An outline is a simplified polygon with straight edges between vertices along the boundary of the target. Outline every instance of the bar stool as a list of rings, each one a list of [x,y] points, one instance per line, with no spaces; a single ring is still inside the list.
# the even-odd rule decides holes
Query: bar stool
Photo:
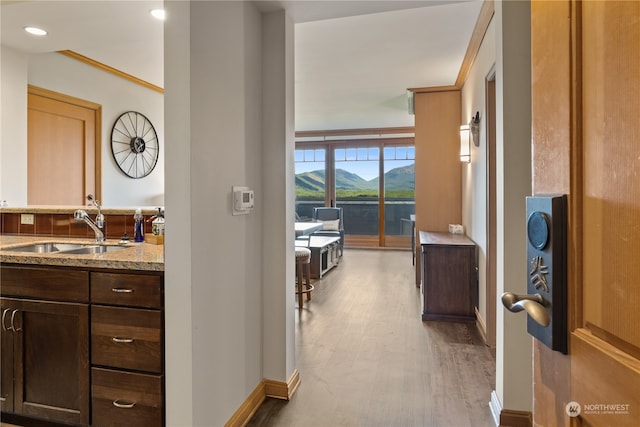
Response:
[[[298,306],[301,310],[303,306],[303,294],[307,295],[307,301],[311,300],[311,293],[315,287],[311,284],[310,269],[311,252],[308,248],[296,246],[295,248],[296,270],[296,293],[298,300]]]

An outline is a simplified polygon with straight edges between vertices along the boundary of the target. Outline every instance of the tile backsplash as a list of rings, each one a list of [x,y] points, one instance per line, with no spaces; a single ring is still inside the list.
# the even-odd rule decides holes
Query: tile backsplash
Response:
[[[89,226],[82,222],[76,222],[73,217],[73,213],[34,213],[34,219],[33,224],[21,224],[21,213],[10,213],[4,212],[0,214],[0,232],[3,234],[12,234],[36,236],[79,237],[93,237],[94,233]],[[105,214],[106,224],[106,238],[111,239],[119,239],[126,233],[131,239],[133,238],[134,220],[132,215],[112,214]],[[151,222],[146,222],[151,216],[145,216],[145,233],[151,233]]]

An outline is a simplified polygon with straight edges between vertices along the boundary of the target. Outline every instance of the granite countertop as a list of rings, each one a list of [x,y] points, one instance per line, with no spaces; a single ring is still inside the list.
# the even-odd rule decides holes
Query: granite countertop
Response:
[[[0,207],[0,213],[40,213],[63,214],[73,214],[78,209],[84,210],[89,213],[96,213],[99,211],[96,207],[88,205],[84,206],[46,206],[30,205],[32,206],[20,207]],[[133,214],[137,208],[135,207],[108,207],[102,206],[100,211],[104,214],[125,215]],[[155,215],[158,211],[157,207],[140,207],[143,215]]]
[[[39,253],[6,251],[2,249],[31,244],[53,242],[89,244],[96,244],[95,239],[33,236],[23,236],[2,234],[0,238],[0,262],[4,263],[27,264],[115,269],[121,269],[155,271],[164,271],[164,246],[145,243],[128,243],[124,249],[98,254]],[[108,245],[118,245],[118,241],[114,239],[109,239],[103,244]]]

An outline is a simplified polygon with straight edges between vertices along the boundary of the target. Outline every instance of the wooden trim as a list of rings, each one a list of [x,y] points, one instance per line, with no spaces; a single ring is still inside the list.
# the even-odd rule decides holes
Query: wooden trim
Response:
[[[295,138],[314,137],[328,137],[345,136],[368,135],[381,135],[414,133],[414,127],[408,127],[373,128],[348,129],[326,130],[295,131]]]
[[[486,264],[485,268],[486,320],[487,327],[486,334],[486,345],[496,347],[496,316],[497,294],[497,254],[496,250],[497,244],[497,208],[496,197],[497,191],[496,174],[496,93],[495,66],[493,66],[485,80],[486,108],[486,202],[487,211],[486,216]]]
[[[322,140],[300,141],[295,142],[297,148],[306,148],[304,149],[313,148],[319,148],[334,147],[340,145],[349,145],[355,143],[362,145],[367,144],[377,145],[381,144],[385,145],[398,144],[398,145],[405,144],[414,144],[415,140],[414,135],[410,137],[397,137],[375,138],[355,138],[345,137],[344,139]],[[301,143],[301,147],[297,145]]]
[[[372,236],[360,235],[345,235],[345,239],[344,244],[345,247],[355,247],[360,248],[364,247],[379,248],[379,236],[377,235]]]
[[[474,309],[476,317],[476,326],[482,337],[482,338],[486,345],[488,345],[487,342],[487,329],[486,324],[479,311],[477,307],[474,307]]]
[[[502,409],[500,416],[500,427],[532,427],[533,420],[531,412],[510,410],[506,409]]]
[[[494,0],[485,0],[483,4],[464,58],[457,77],[455,84],[456,87],[461,88],[465,83],[471,68],[480,48],[488,27],[494,14],[495,10]]]
[[[411,91],[415,94],[416,93],[424,93],[439,92],[456,91],[461,89],[462,88],[455,85],[451,85],[449,86],[427,87],[408,88],[407,90]]]
[[[460,90],[464,85],[474,61],[478,53],[487,30],[495,11],[495,7],[494,0],[484,0],[482,7],[475,26],[456,80],[454,85],[448,86],[422,87],[410,88],[406,89],[414,93],[442,92],[445,91]]]
[[[101,108],[101,105],[96,103],[57,92],[43,88],[31,85],[28,85],[28,93],[43,97],[52,99],[58,101],[64,102],[78,106],[94,110]]]
[[[577,1],[571,1],[570,5],[571,57],[571,97],[570,104],[571,108],[570,125],[570,194],[568,198],[568,232],[569,246],[567,263],[568,271],[567,283],[568,312],[568,330],[571,331],[584,326],[583,313],[583,270],[584,248],[583,212],[584,192],[583,113],[582,108],[583,104],[582,93],[583,80],[582,71],[582,3]]]
[[[300,384],[300,377],[299,372],[296,368],[293,373],[287,382],[288,383],[266,379],[262,381],[265,385],[265,393],[266,397],[270,397],[275,398],[286,400],[290,400]]]
[[[265,383],[263,380],[242,404],[225,425],[225,427],[240,427],[245,426],[264,401],[266,399],[265,388]]]
[[[33,95],[66,103],[88,109],[94,111],[94,145],[93,149],[94,163],[94,185],[95,189],[93,193],[97,201],[102,199],[102,109],[101,105],[93,102],[32,85],[27,85],[27,93]]]
[[[58,53],[77,60],[111,74],[160,93],[164,95],[164,90],[163,88],[112,67],[78,53],[70,50],[60,50],[62,51],[57,51]]]
[[[286,400],[290,400],[300,384],[300,377],[299,372],[296,368],[286,383],[279,381],[264,379],[258,385],[242,404],[225,425],[225,427],[242,427],[246,425],[267,397],[276,398]]]

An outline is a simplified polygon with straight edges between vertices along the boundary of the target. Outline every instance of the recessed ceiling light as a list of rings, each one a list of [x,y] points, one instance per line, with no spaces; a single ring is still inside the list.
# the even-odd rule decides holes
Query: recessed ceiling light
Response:
[[[150,11],[150,14],[155,18],[159,20],[165,20],[166,16],[165,10],[163,9],[154,9]]]
[[[28,27],[24,27],[24,30],[29,33],[35,35],[42,36],[47,35],[47,31],[43,29],[36,27],[30,26],[26,26]]]

